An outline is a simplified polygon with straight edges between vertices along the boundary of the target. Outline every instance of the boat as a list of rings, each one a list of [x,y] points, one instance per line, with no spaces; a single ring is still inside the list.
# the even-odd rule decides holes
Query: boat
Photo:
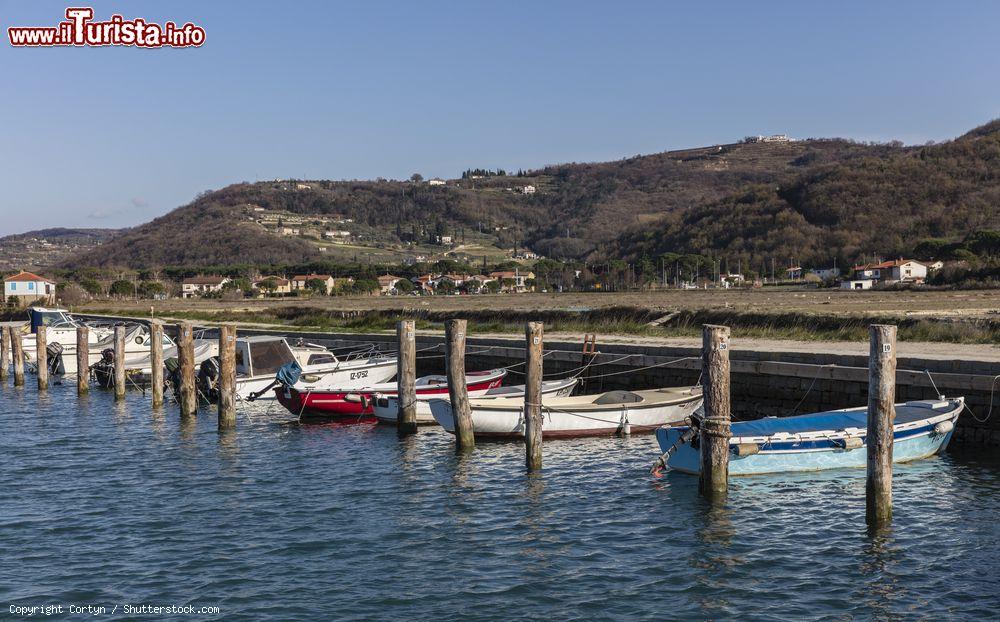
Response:
[[[314,388],[335,386],[345,390],[356,390],[372,384],[384,382],[392,378],[396,372],[397,359],[374,351],[342,360],[326,349],[291,347],[284,338],[271,336],[249,336],[236,339],[236,393],[238,399],[274,400],[276,396],[270,389],[275,386],[277,371],[290,362],[299,364],[301,374],[293,389],[307,392]],[[307,355],[305,365],[301,361],[303,354]]]
[[[82,322],[73,317],[64,309],[42,307],[29,309],[29,322],[30,332],[22,333],[22,347],[26,363],[33,366],[37,363],[36,342],[35,333],[40,330],[46,330],[46,341],[50,348],[55,344],[60,345],[61,361],[60,372],[67,375],[77,375],[77,327],[88,326],[88,366],[92,366],[105,358],[104,351],[114,349],[114,328],[122,325],[126,326],[125,345],[126,360],[148,358],[150,333],[146,325],[134,322],[105,322],[96,324]],[[165,352],[175,348],[174,342],[167,336],[163,334],[163,345]]]
[[[685,421],[702,403],[701,386],[634,391],[611,391],[600,394],[568,397],[543,397],[541,406],[543,439],[548,438],[609,435],[619,433],[652,432],[664,424]],[[490,400],[470,400],[473,430],[475,437],[492,438],[524,438],[524,398],[499,398]],[[446,431],[454,433],[454,418],[450,401],[433,398],[429,403],[433,417]]]
[[[395,393],[391,394],[376,393],[372,397],[372,406],[373,414],[381,423],[396,424],[399,405],[399,401]],[[554,396],[569,396],[578,383],[579,378],[567,378],[558,380],[542,381],[542,394]],[[511,385],[493,388],[475,397],[481,399],[513,398],[518,397],[523,398],[525,385]],[[418,393],[416,408],[416,423],[421,425],[430,424],[436,424],[429,405],[429,401],[433,396],[426,396]]]
[[[807,471],[866,466],[867,406],[779,418],[773,417],[731,424],[729,475],[743,475]],[[893,462],[904,462],[929,457],[945,449],[951,437],[957,420],[964,407],[964,397],[947,399],[910,401],[896,405],[893,423]],[[673,470],[696,475],[700,470],[700,452],[698,448],[698,418],[693,418],[690,425],[662,428],[655,433],[663,454],[654,472],[665,464]]]
[[[374,394],[395,395],[397,390],[397,382],[386,382],[358,387],[352,387],[332,384],[324,380],[322,384],[304,385],[300,381],[291,387],[279,387],[275,389],[275,394],[280,403],[294,414],[301,416],[336,418],[346,416],[353,417],[371,415]],[[466,378],[467,390],[470,396],[480,395],[500,386],[507,374],[507,370],[502,368],[485,371],[467,373]],[[417,399],[427,399],[448,394],[449,389],[446,375],[428,375],[415,380]]]

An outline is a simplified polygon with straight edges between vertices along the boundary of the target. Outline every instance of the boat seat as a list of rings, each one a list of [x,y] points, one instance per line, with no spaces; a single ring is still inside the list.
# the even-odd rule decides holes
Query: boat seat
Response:
[[[643,398],[639,395],[633,392],[621,390],[606,393],[593,401],[593,403],[603,405],[621,403],[633,403],[642,402]]]

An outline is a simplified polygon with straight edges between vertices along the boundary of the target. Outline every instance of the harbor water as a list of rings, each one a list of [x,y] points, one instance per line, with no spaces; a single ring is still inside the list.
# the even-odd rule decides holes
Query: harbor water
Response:
[[[0,388],[0,598],[4,619],[20,619],[35,607],[64,606],[66,612],[46,619],[355,620],[632,620],[637,619],[884,620],[996,619],[1000,604],[1000,460],[988,449],[954,452],[894,469],[895,516],[889,528],[869,534],[864,523],[864,470],[733,479],[727,503],[713,508],[698,498],[696,478],[672,472],[657,480],[647,473],[659,452],[652,436],[545,442],[543,473],[526,476],[522,443],[480,443],[471,454],[455,456],[452,437],[433,427],[400,441],[393,429],[367,425],[299,425],[277,406],[241,407],[237,431],[218,433],[214,408],[203,409],[195,422],[183,423],[174,404],[156,412],[137,390],[120,403],[102,389],[78,399],[72,383],[56,385],[40,397],[29,374],[27,388]],[[141,613],[141,606],[191,608],[198,613]]]

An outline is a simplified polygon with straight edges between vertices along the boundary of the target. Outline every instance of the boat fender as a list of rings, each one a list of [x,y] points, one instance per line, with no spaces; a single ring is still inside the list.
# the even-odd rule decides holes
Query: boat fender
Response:
[[[844,437],[846,438],[833,440],[833,443],[842,449],[847,451],[860,448],[864,445],[862,438],[856,437]]]
[[[738,443],[733,446],[732,452],[738,457],[745,457],[757,454],[760,452],[760,445],[756,443]]]
[[[954,422],[950,420],[945,420],[947,421],[942,421],[936,424],[934,428],[934,433],[938,435],[942,435],[946,434],[950,432],[954,429]]]

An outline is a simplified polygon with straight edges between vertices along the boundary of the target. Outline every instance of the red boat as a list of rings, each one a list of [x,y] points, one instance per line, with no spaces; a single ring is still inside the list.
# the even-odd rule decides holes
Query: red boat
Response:
[[[301,417],[335,418],[372,416],[373,412],[371,398],[372,394],[397,395],[397,383],[393,381],[369,386],[361,389],[347,390],[332,388],[317,388],[303,389],[279,387],[275,389],[277,400],[291,412]],[[496,369],[487,371],[467,373],[466,378],[467,391],[470,398],[479,396],[494,388],[501,386],[507,373],[507,369]],[[446,376],[440,375],[431,375],[418,378],[416,382],[417,395],[426,397],[441,396],[447,397],[449,391]]]

